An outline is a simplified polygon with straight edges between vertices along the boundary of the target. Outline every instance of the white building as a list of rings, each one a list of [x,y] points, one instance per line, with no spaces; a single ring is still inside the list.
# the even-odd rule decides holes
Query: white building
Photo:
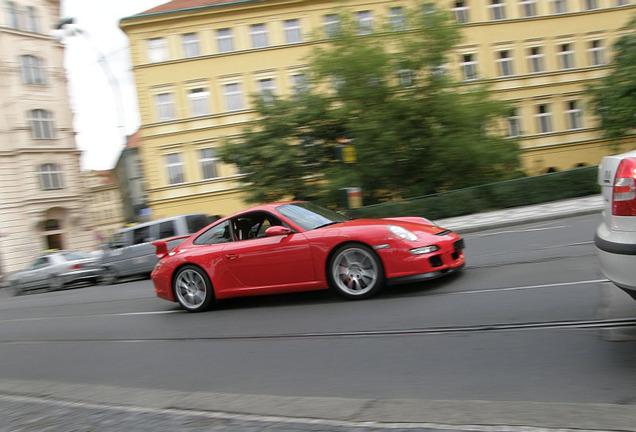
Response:
[[[11,272],[24,267],[38,254],[47,249],[66,249],[91,250],[94,244],[91,215],[86,210],[89,200],[80,176],[79,153],[75,143],[63,59],[63,45],[50,36],[51,30],[60,18],[60,0],[12,0],[2,2],[0,21],[0,274]]]

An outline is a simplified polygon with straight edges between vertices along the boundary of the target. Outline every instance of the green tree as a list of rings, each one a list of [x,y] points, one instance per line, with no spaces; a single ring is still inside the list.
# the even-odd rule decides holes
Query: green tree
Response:
[[[406,29],[387,26],[382,31],[361,35],[360,27],[348,14],[341,14],[337,31],[324,43],[315,48],[309,60],[307,88],[290,98],[269,100],[255,99],[259,117],[240,138],[225,142],[221,154],[223,161],[236,163],[244,175],[243,180],[250,201],[262,201],[286,198],[311,199],[330,204],[337,203],[341,187],[361,186],[366,204],[393,198],[415,196],[495,181],[518,175],[518,144],[501,136],[501,121],[509,111],[507,104],[491,99],[486,88],[477,85],[467,86],[454,81],[442,68],[459,38],[459,28],[448,19],[447,13],[418,7],[409,13],[405,21]],[[336,156],[336,150],[343,138],[349,140],[355,151],[355,163],[342,163]]]
[[[614,54],[612,63],[613,71],[601,78],[597,84],[590,86],[591,103],[595,114],[598,116],[603,135],[610,140],[613,145],[617,144],[618,139],[632,133],[636,130],[636,14],[626,26],[627,33],[618,39],[614,46]]]

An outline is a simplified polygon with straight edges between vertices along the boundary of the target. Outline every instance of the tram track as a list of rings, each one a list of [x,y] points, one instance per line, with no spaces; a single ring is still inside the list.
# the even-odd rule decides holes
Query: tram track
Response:
[[[110,338],[63,338],[18,340],[0,340],[0,345],[21,344],[89,343],[142,343],[165,342],[211,342],[234,341],[254,341],[302,339],[376,338],[398,336],[420,336],[466,334],[482,334],[494,332],[542,330],[550,329],[573,330],[594,330],[636,327],[636,318],[575,320],[557,321],[480,324],[464,326],[452,326],[400,329],[370,330],[323,332],[280,333],[268,334],[226,335],[186,337]]]

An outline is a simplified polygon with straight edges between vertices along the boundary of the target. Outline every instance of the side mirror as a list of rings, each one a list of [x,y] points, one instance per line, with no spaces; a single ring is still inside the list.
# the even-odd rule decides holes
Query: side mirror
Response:
[[[269,228],[265,231],[265,233],[266,237],[283,236],[284,236],[288,235],[292,233],[292,229],[282,226],[273,226]]]

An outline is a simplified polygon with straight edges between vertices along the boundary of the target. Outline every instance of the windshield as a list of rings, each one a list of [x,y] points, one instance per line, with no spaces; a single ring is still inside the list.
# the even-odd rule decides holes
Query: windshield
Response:
[[[66,252],[61,254],[64,258],[65,260],[70,261],[79,260],[83,259],[90,258],[90,256],[82,252],[74,251],[72,252]]]
[[[349,218],[333,211],[308,202],[301,202],[299,203],[285,204],[277,207],[277,211],[288,218],[292,221],[306,230],[312,230],[324,226],[349,220]]]

